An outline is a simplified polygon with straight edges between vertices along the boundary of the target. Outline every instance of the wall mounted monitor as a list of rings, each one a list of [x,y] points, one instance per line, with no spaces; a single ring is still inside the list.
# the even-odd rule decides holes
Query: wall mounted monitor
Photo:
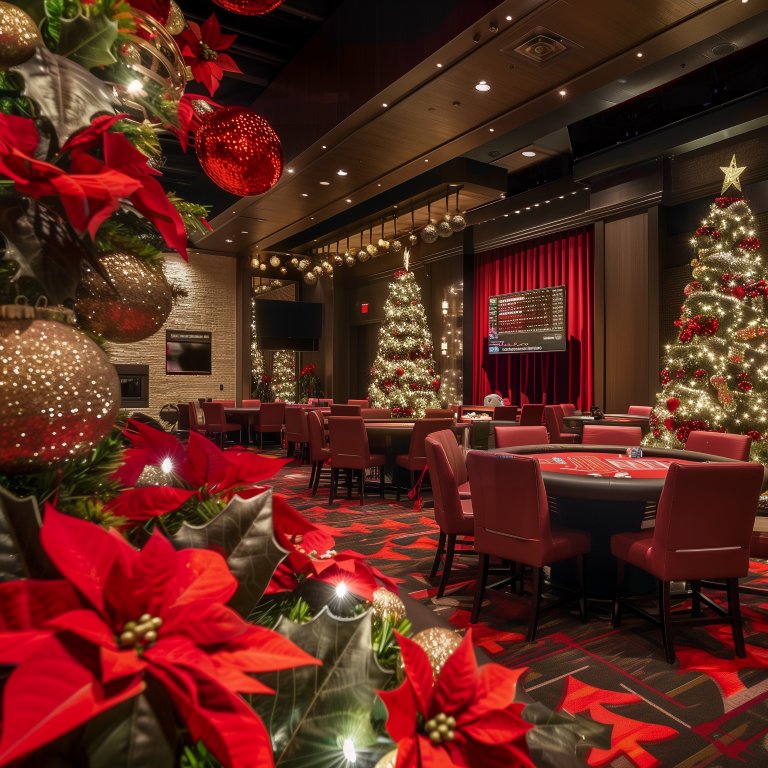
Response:
[[[166,375],[210,375],[212,371],[212,333],[205,331],[177,330],[166,330]]]
[[[529,290],[489,297],[488,314],[488,354],[499,354],[566,351],[566,294],[565,285]]]

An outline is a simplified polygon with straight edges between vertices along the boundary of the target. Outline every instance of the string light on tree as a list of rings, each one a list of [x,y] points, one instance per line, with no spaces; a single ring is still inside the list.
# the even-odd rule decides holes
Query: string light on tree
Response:
[[[279,350],[274,353],[273,362],[273,373],[272,380],[273,388],[276,400],[291,404],[296,402],[296,383],[295,360],[295,353],[290,350]]]
[[[746,434],[752,438],[751,459],[768,464],[768,351],[764,342],[768,332],[768,276],[754,228],[754,217],[743,196],[725,196],[730,187],[741,193],[740,176],[747,168],[738,166],[734,155],[729,166],[721,167],[725,177],[722,189],[691,241],[697,252],[692,262],[692,279],[684,288],[685,299],[678,321],[676,342],[667,346],[661,377],[662,388],[650,418],[651,431],[643,443],[670,448],[682,448],[691,430],[702,430]]]

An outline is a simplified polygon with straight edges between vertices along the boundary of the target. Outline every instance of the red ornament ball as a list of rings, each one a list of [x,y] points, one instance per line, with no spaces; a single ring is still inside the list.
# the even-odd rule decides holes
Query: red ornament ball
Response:
[[[759,431],[755,430],[751,430],[746,433],[753,441],[759,441],[761,438],[761,434]]]
[[[674,427],[674,423],[672,419],[669,418],[665,419],[664,424],[665,428],[669,431],[673,431]]]
[[[216,4],[230,11],[244,15],[263,15],[272,11],[281,5],[284,0],[213,0]]]
[[[670,397],[666,402],[666,406],[670,413],[674,413],[681,405],[679,398],[675,397]]]
[[[283,156],[279,137],[265,119],[247,109],[239,107],[221,108],[208,118],[197,131],[195,141],[197,156],[205,172],[216,184],[230,193],[242,196],[262,194],[271,188],[280,178],[283,167]]]
[[[661,431],[657,428],[656,428],[652,430],[654,438],[659,439],[661,436]]]
[[[737,384],[738,389],[743,392],[747,392],[752,389],[752,385],[749,381],[743,380]]]
[[[440,387],[440,379],[436,379],[432,381],[432,386],[434,391],[438,391]]]
[[[694,374],[696,378],[702,378],[707,376],[707,371],[701,368],[696,370]]]
[[[403,376],[404,374],[404,370],[402,367],[398,367],[396,370],[396,374],[399,376]]]

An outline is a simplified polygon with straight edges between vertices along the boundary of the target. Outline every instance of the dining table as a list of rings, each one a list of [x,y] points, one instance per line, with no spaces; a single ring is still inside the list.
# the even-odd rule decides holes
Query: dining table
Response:
[[[613,413],[609,413],[597,418],[593,417],[587,414],[564,416],[563,421],[565,427],[568,431],[576,433],[580,442],[584,424],[591,424],[605,426],[640,426],[644,436],[649,430],[649,417],[631,414]]]

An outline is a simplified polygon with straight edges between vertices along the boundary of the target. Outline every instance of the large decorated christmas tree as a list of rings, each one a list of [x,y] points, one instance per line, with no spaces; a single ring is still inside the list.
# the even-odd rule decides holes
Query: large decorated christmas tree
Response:
[[[409,266],[409,251],[405,251],[405,268],[396,272],[394,282],[390,284],[388,297],[385,303],[385,320],[379,334],[378,349],[371,369],[371,381],[368,393],[372,406],[390,408],[394,416],[423,417],[426,409],[440,406],[437,394],[440,387],[440,378],[433,355],[432,335],[428,325],[419,287]]]
[[[274,352],[272,375],[275,398],[279,401],[287,403],[296,403],[296,386],[297,388],[295,365],[295,353],[290,350],[279,350]]]
[[[751,459],[768,463],[768,402],[768,315],[767,311],[768,277],[754,228],[754,217],[743,195],[725,195],[731,187],[741,193],[740,176],[746,168],[737,166],[734,155],[729,166],[720,169],[726,174],[722,189],[692,240],[696,255],[692,262],[692,279],[684,288],[685,298],[677,325],[677,341],[667,347],[661,377],[662,388],[651,416],[651,431],[645,440],[645,444],[676,448],[683,448],[690,431],[703,430],[747,434],[752,437]]]

